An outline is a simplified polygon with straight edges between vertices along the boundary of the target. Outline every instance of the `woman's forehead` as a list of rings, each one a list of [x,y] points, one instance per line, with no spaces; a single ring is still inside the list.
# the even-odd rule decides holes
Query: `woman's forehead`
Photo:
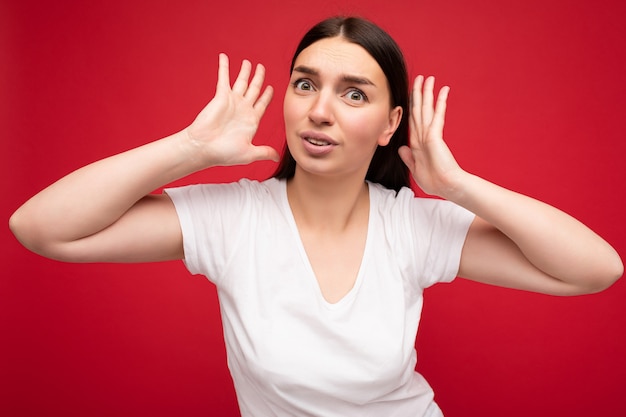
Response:
[[[300,66],[315,70],[320,76],[328,74],[338,74],[380,79],[380,77],[385,78],[383,71],[375,60],[362,46],[348,41],[341,37],[334,37],[330,38],[325,38],[315,42],[303,50],[297,57],[294,63],[294,70]]]

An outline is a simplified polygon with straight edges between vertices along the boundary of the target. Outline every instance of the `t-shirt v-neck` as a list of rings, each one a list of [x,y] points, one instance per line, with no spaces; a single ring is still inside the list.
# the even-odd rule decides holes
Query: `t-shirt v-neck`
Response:
[[[349,291],[345,294],[336,302],[329,302],[324,296],[320,285],[305,248],[292,210],[288,200],[286,182],[284,182],[281,191],[284,195],[282,207],[286,214],[288,212],[288,221],[299,251],[302,261],[309,273],[309,277],[314,281],[317,292],[316,296],[319,297],[319,301],[328,309],[338,309],[350,303],[357,294],[364,276],[364,266],[368,258],[371,244],[371,235],[373,228],[373,224],[374,219],[373,212],[374,203],[371,199],[375,198],[371,190],[371,184],[368,184],[368,192],[369,204],[366,239],[357,274],[353,284]]]

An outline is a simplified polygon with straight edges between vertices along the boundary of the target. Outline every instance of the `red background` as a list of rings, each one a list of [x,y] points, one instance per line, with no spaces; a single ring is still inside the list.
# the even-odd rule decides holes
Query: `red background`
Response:
[[[568,1],[384,1],[377,0],[317,1],[170,1],[56,2],[5,0],[0,1],[0,97],[2,217],[5,221],[19,204],[55,179],[86,163],[169,134],[186,126],[214,93],[218,52],[227,52],[235,64],[245,57],[268,66],[268,80],[278,92],[260,128],[258,139],[279,147],[283,140],[281,106],[292,51],[309,25],[336,13],[355,13],[375,20],[395,37],[405,52],[411,74],[433,74],[452,87],[445,135],[459,162],[470,171],[563,208],[593,227],[624,255],[626,251],[626,227],[622,217],[625,194],[626,70],[624,4],[622,0]],[[5,226],[0,232],[2,264],[0,294],[0,414],[7,416],[184,416],[235,416],[238,408],[226,364],[215,290],[206,279],[189,276],[181,262],[140,265],[71,265],[43,259],[21,248]],[[432,384],[446,416],[626,416],[626,282],[621,281],[604,293],[585,297],[559,298],[483,286],[460,280],[428,289],[418,341],[420,370]],[[269,162],[250,166],[206,171],[185,182],[228,180],[244,176],[264,179],[275,167]]]

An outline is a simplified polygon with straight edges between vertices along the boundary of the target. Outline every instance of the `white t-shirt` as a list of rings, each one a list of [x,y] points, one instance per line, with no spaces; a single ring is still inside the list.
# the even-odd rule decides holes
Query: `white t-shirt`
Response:
[[[358,416],[403,417],[440,416],[441,412],[434,402],[432,389],[416,370],[415,340],[422,307],[422,290],[437,282],[450,282],[456,275],[467,230],[474,216],[463,208],[446,201],[418,198],[407,187],[397,194],[377,184],[369,183],[370,205],[368,232],[362,263],[353,288],[338,303],[328,303],[323,297],[301,241],[287,198],[285,181],[273,179],[259,182],[244,179],[236,183],[195,185],[167,190],[175,205],[183,233],[185,264],[191,273],[204,275],[217,285],[228,358],[242,416]]]

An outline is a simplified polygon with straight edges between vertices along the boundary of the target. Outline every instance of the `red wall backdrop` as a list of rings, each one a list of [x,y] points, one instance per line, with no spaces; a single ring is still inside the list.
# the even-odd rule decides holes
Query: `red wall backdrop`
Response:
[[[260,129],[258,139],[281,147],[282,133],[281,102],[291,54],[306,29],[320,18],[339,13],[354,13],[371,18],[387,29],[404,49],[412,74],[433,74],[452,87],[446,129],[447,140],[463,167],[498,183],[555,204],[592,226],[624,255],[626,251],[625,194],[626,110],[626,3],[620,0],[429,1],[329,0],[306,2],[290,0],[209,2],[200,0],[181,2],[153,0],[98,2],[69,1],[59,2],[4,0],[0,1],[0,56],[1,217],[6,220],[20,203],[57,178],[86,163],[172,133],[189,123],[214,92],[218,52],[226,51],[236,63],[245,57],[268,66],[268,80],[279,91]],[[215,289],[205,279],[188,275],[181,262],[140,265],[69,265],[40,258],[19,246],[6,227],[0,229],[2,268],[0,283],[0,414],[4,416],[237,416],[236,400],[226,366]],[[437,399],[448,417],[626,416],[626,282],[621,281],[603,294],[562,299],[458,281],[427,290],[423,320],[418,338],[419,368],[435,388]],[[244,176],[263,179],[275,168],[269,162],[245,167],[212,170],[195,175],[186,182],[229,180]]]

